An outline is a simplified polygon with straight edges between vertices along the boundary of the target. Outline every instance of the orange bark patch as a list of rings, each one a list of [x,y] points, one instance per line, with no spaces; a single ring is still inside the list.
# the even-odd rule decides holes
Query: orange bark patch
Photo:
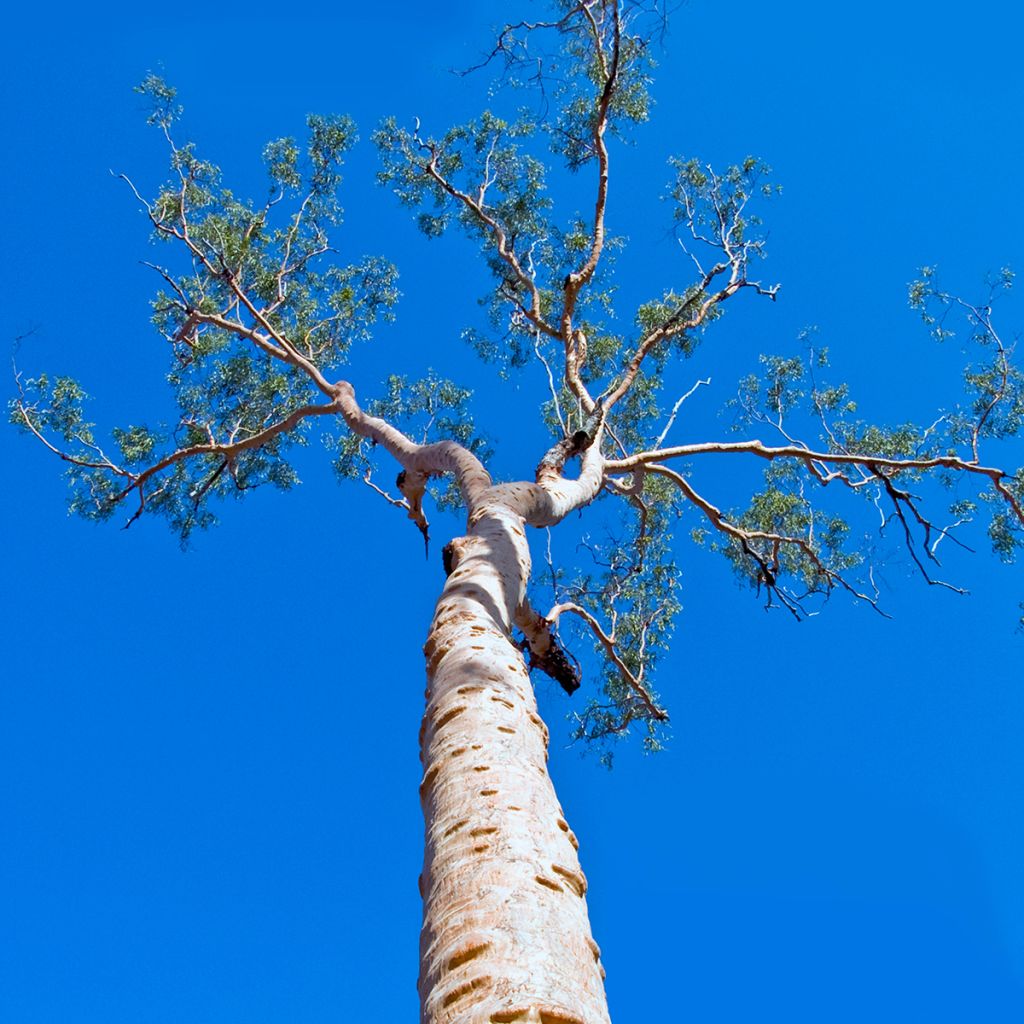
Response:
[[[439,729],[467,710],[466,705],[460,705],[450,709],[435,722],[435,729]]]
[[[544,1007],[528,1006],[498,1011],[492,1014],[490,1018],[491,1024],[514,1024],[527,1021],[531,1019],[538,1020],[543,1024],[587,1024],[582,1018],[572,1012],[561,1008],[548,1006]]]
[[[492,827],[482,827],[474,829],[470,832],[470,835],[475,837],[497,833],[498,829],[499,828],[491,826]]]
[[[446,829],[442,836],[446,837],[452,835],[463,828],[468,823],[468,819],[464,819],[454,823]]]
[[[436,637],[431,636],[423,646],[423,653],[428,662],[428,666],[434,663],[438,645]]]
[[[595,962],[600,960],[601,952],[600,948],[593,938],[588,937],[586,941],[594,957]]]
[[[481,796],[489,796],[496,795],[499,791],[496,789],[487,789],[479,791]]]
[[[491,1024],[514,1024],[514,1022],[523,1021],[527,1020],[531,1008],[526,1007],[499,1011],[492,1014],[490,1018]]]
[[[435,781],[439,771],[439,766],[435,763],[428,770],[425,774],[421,782],[419,789],[421,796],[425,796]]]
[[[497,726],[497,731],[507,734],[515,734],[516,730],[513,728],[505,726]]]
[[[483,975],[461,984],[452,989],[444,998],[442,1002],[442,1007],[447,1007],[478,989],[492,984],[493,979],[489,976]]]
[[[582,872],[569,869],[557,864],[552,864],[552,871],[562,877],[567,885],[580,897],[584,895],[587,889],[587,882],[585,877]]]
[[[491,942],[474,942],[463,946],[454,953],[449,959],[446,968],[450,971],[480,956],[490,948]]]
[[[545,745],[547,744],[549,736],[548,728],[541,718],[535,712],[530,712],[528,718],[529,716],[530,721],[540,729],[544,738]]]
[[[496,696],[492,696],[490,699],[494,702],[501,704],[509,709],[514,709],[515,705],[511,702],[503,698]]]
[[[560,818],[557,821],[558,827],[565,833],[568,840],[575,850],[579,850],[579,845],[578,840],[564,819]]]
[[[587,1024],[582,1018],[569,1011],[558,1008],[540,1008],[540,1018],[541,1024]]]
[[[541,875],[536,875],[535,880],[537,883],[550,889],[557,892],[564,892],[563,887],[556,881]]]
[[[470,611],[463,610],[456,603],[444,601],[436,607],[433,633],[439,632],[442,627],[465,622],[477,625],[477,615]]]
[[[426,670],[429,678],[433,678],[442,659],[447,655],[449,648],[445,646],[430,645],[430,654],[427,657],[427,663]]]
[[[484,772],[490,770],[490,766],[475,766],[473,770],[477,772]]]
[[[483,690],[484,686],[474,685],[467,685],[469,686],[464,686],[457,689],[457,694],[462,695],[479,692]]]

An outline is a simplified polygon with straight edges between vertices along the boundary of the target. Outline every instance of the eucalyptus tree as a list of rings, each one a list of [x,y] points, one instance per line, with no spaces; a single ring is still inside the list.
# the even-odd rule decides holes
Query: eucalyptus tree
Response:
[[[624,317],[614,308],[612,257],[620,242],[606,233],[614,142],[648,117],[652,41],[662,26],[657,5],[623,0],[556,0],[547,20],[507,25],[484,62],[508,85],[534,89],[541,106],[515,119],[489,112],[439,133],[389,118],[377,128],[382,179],[431,237],[453,230],[469,236],[491,274],[487,323],[467,335],[477,352],[503,374],[539,367],[547,384],[535,407],[551,438],[534,456],[534,479],[495,482],[488,470],[489,448],[472,425],[470,391],[434,376],[411,382],[395,371],[380,398],[362,403],[346,365],[351,347],[397,302],[396,270],[382,258],[338,266],[329,237],[339,218],[340,167],[355,130],[345,117],[309,117],[307,143],[279,138],[263,151],[271,189],[262,204],[242,200],[222,184],[218,169],[178,140],[175,90],[151,75],[140,88],[169,147],[171,171],[165,186],[148,199],[125,178],[147,214],[160,252],[153,321],[168,346],[178,421],[164,429],[128,425],[101,442],[83,411],[83,389],[69,377],[18,377],[12,420],[66,462],[73,511],[88,518],[162,516],[182,539],[215,522],[214,503],[264,485],[293,486],[295,447],[323,439],[341,478],[366,481],[428,537],[429,503],[462,509],[464,529],[442,549],[447,576],[426,638],[426,706],[420,740],[424,773],[420,787],[426,824],[420,987],[423,1022],[607,1022],[600,949],[591,936],[576,838],[563,815],[546,769],[547,728],[538,714],[529,673],[545,671],[571,694],[581,687],[578,655],[600,660],[574,717],[578,737],[599,744],[636,731],[650,749],[659,746],[669,714],[651,682],[679,609],[673,528],[684,517],[698,517],[692,540],[715,547],[766,603],[799,617],[836,591],[881,612],[870,556],[850,522],[864,516],[898,535],[922,579],[939,587],[937,549],[981,520],[998,555],[1008,561],[1022,544],[1024,476],[991,465],[982,450],[1018,435],[1024,415],[1024,381],[992,318],[992,297],[1012,280],[1004,271],[982,302],[973,305],[943,291],[929,269],[911,286],[910,301],[941,340],[962,316],[979,353],[965,374],[968,401],[929,424],[883,427],[861,420],[845,385],[827,384],[825,357],[763,357],[761,372],[739,382],[735,422],[770,436],[666,443],[689,392],[663,397],[666,367],[690,356],[735,298],[775,300],[777,289],[756,272],[766,249],[757,208],[777,192],[765,165],[752,157],[721,170],[684,157],[672,164],[671,218],[683,252],[677,284]],[[619,522],[614,543],[583,551],[579,564],[533,574],[530,539],[581,509]],[[763,481],[742,508],[728,509],[697,482],[702,463],[763,465]],[[569,170],[584,214],[558,208],[548,184],[551,157]],[[387,457],[400,469],[392,492],[372,472]],[[550,576],[555,599],[539,608],[535,575]],[[956,503],[941,500],[941,486],[959,480]]]

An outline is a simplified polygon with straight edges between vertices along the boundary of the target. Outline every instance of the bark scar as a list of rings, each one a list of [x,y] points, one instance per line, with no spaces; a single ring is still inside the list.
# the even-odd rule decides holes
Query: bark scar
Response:
[[[527,654],[529,670],[539,669],[557,682],[570,697],[581,685],[581,671],[578,661],[561,643],[550,622],[533,609],[528,603],[524,602],[517,611],[515,621],[525,637],[520,648]]]

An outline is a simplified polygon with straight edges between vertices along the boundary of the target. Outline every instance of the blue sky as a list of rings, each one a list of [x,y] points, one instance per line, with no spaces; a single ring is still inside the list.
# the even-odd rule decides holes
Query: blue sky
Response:
[[[0,500],[6,554],[4,683],[0,689],[0,1019],[18,1024],[402,1020],[414,1017],[421,847],[416,739],[422,699],[422,639],[442,577],[437,557],[424,564],[419,535],[364,488],[336,486],[324,458],[303,462],[304,486],[225,508],[222,525],[183,554],[159,522],[97,527],[66,518],[59,465],[10,430],[0,436],[8,483]],[[552,774],[581,848],[614,1021],[1018,1021],[1024,999],[1024,764],[1017,613],[1022,577],[984,555],[951,558],[948,571],[973,592],[966,600],[924,587],[898,558],[883,575],[888,621],[839,600],[802,625],[765,611],[716,557],[681,545],[685,610],[659,684],[674,718],[671,749],[653,758],[624,748],[610,774],[567,744],[566,697],[544,678],[536,685],[552,734]],[[726,435],[725,403],[760,352],[794,352],[799,329],[817,323],[835,365],[877,420],[921,419],[958,398],[958,347],[936,348],[905,304],[906,285],[921,263],[938,264],[949,287],[974,295],[988,270],[1022,264],[1020,14],[998,2],[838,6],[692,2],[677,13],[657,75],[655,115],[632,149],[614,152],[612,230],[628,235],[622,293],[649,296],[679,264],[660,197],[672,153],[724,163],[755,152],[772,164],[786,191],[766,213],[771,231],[766,276],[783,284],[777,304],[747,302],[718,325],[678,381],[711,375],[679,439]],[[146,317],[153,286],[145,222],[111,168],[150,186],[163,175],[163,154],[130,87],[160,67],[186,103],[185,131],[243,192],[261,189],[258,156],[265,140],[300,130],[306,112],[351,112],[366,135],[385,113],[440,128],[480,109],[486,83],[448,76],[446,68],[472,63],[506,5],[454,3],[437,12],[406,2],[306,17],[220,5],[212,14],[15,11],[3,65],[5,166],[3,339],[36,330],[19,348],[23,367],[76,374],[94,397],[93,418],[110,424],[144,418],[163,403],[164,352]],[[468,243],[427,243],[373,178],[376,156],[366,141],[351,156],[342,200],[349,214],[338,241],[346,256],[379,251],[399,264],[403,297],[397,322],[354,357],[351,378],[365,395],[393,368],[413,373],[430,365],[475,384],[502,475],[529,475],[537,453],[512,437],[537,400],[536,379],[494,384],[459,339],[485,286]],[[1000,314],[1007,336],[1024,318],[1013,295]],[[730,481],[708,472],[713,495],[729,495]]]

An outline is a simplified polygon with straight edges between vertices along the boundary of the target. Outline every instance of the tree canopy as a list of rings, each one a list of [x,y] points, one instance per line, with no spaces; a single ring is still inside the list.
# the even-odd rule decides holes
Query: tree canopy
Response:
[[[679,394],[666,393],[669,366],[691,358],[737,301],[777,298],[780,286],[765,279],[765,206],[782,191],[764,161],[750,155],[722,168],[687,154],[670,158],[665,220],[678,245],[669,285],[630,308],[617,295],[615,261],[644,259],[606,226],[615,185],[610,147],[649,119],[654,45],[666,22],[660,4],[565,1],[544,20],[509,24],[473,73],[499,75],[491,109],[464,123],[437,132],[387,116],[371,136],[382,158],[378,181],[410,209],[428,239],[458,230],[475,243],[491,277],[484,325],[466,327],[465,340],[505,376],[542,367],[547,386],[534,401],[554,447],[538,461],[538,482],[595,446],[604,466],[598,497],[605,500],[601,542],[589,526],[575,546],[587,554],[564,567],[548,545],[550,603],[539,648],[524,626],[535,664],[575,691],[580,673],[572,646],[591,645],[600,665],[600,687],[575,714],[577,739],[604,741],[642,724],[647,748],[658,749],[668,713],[650,682],[679,612],[676,528],[720,553],[765,603],[802,619],[838,591],[885,614],[876,580],[878,539],[895,535],[926,584],[960,590],[941,574],[940,544],[970,546],[968,527],[980,523],[998,557],[1011,562],[1024,540],[1024,470],[1005,462],[1024,419],[1024,379],[996,322],[995,300],[1013,285],[1013,271],[1003,268],[973,302],[948,292],[927,265],[909,287],[909,301],[940,344],[963,335],[970,348],[963,378],[966,397],[925,422],[874,422],[829,368],[828,351],[808,329],[784,355],[762,355],[731,403],[734,436],[678,440],[676,418],[703,380]],[[371,339],[376,321],[391,318],[399,297],[396,268],[379,255],[345,265],[332,236],[341,222],[341,166],[357,132],[347,115],[309,115],[304,140],[286,136],[265,144],[266,198],[242,200],[192,142],[179,139],[181,110],[174,87],[152,72],[137,88],[168,150],[171,176],[148,198],[120,174],[149,219],[158,257],[146,263],[161,280],[151,318],[169,349],[177,421],[115,428],[101,444],[83,408],[83,387],[70,377],[19,376],[11,418],[69,464],[72,512],[102,521],[131,503],[127,524],[148,513],[165,517],[183,541],[214,522],[216,501],[268,484],[289,490],[299,479],[291,458],[327,417],[343,420],[349,431],[319,430],[341,478],[361,478],[428,532],[423,485],[447,475],[447,487],[432,496],[446,509],[467,498],[465,480],[449,456],[416,469],[401,456],[411,442],[454,441],[475,458],[490,450],[471,420],[472,391],[436,374],[410,381],[394,366],[384,395],[359,408],[349,383],[336,383],[354,343]],[[699,465],[712,456],[765,463],[761,482],[735,507],[704,491]],[[372,480],[381,456],[383,448],[404,465],[395,498]],[[580,627],[576,642],[554,660],[542,655],[565,615]],[[559,171],[571,177],[563,192],[547,183]],[[574,504],[555,515],[526,521],[552,527]]]
[[[870,500],[856,505],[818,501],[838,490],[842,485],[820,492],[811,487],[815,501],[813,510],[806,495],[808,476],[802,490],[798,476],[773,468],[790,457],[781,453],[767,465],[769,475],[754,496],[737,497],[726,484],[722,498],[716,493],[706,498],[695,476],[682,478],[692,494],[665,473],[645,483],[650,506],[646,513],[659,528],[640,536],[643,516],[637,505],[624,505],[627,518],[608,544],[602,531],[591,531],[587,542],[596,557],[595,565],[581,582],[562,571],[559,597],[572,593],[595,601],[593,608],[605,610],[610,589],[628,610],[622,615],[619,637],[635,638],[645,629],[656,634],[672,609],[676,573],[671,550],[650,552],[651,538],[666,538],[669,523],[683,539],[696,532],[698,540],[719,547],[741,576],[766,601],[814,612],[817,607],[804,596],[843,587],[840,577],[868,599],[874,599],[870,576],[856,575],[866,563],[853,561],[866,531],[843,527],[855,514],[880,519],[879,509]],[[836,382],[821,359],[822,345],[809,336],[810,345],[778,343],[782,355],[771,357],[750,376],[743,378],[738,396],[720,424],[723,437],[732,423],[751,429],[767,449],[791,449],[805,442],[822,455],[868,446],[887,458],[926,461],[954,457],[967,464],[978,460],[975,444],[983,450],[1014,432],[1019,423],[1019,382],[1004,364],[1007,348],[989,310],[990,295],[999,296],[1006,281],[997,276],[992,293],[987,285],[968,307],[944,291],[944,279],[926,272],[912,288],[912,298],[940,331],[958,330],[954,345],[976,333],[980,356],[972,356],[965,380],[968,392],[958,409],[942,405],[936,407],[936,419],[945,411],[941,424],[922,420],[918,426],[880,426],[860,418],[870,403],[847,395],[842,384]],[[176,368],[180,412],[194,421],[148,430],[130,426],[114,437],[113,448],[101,442],[104,451],[120,453],[110,463],[132,475],[142,473],[158,450],[172,454],[181,440],[190,448],[209,442],[209,436],[189,434],[189,426],[212,427],[217,438],[235,431],[245,442],[320,398],[299,375],[272,374],[266,369],[274,364],[245,359],[246,347],[225,336],[216,323],[196,333],[213,348],[190,351],[188,331],[174,338],[186,321],[174,321],[173,309],[163,308],[164,332],[172,335],[171,345],[180,368]],[[204,471],[191,476],[181,458],[168,466],[166,490],[154,478],[154,493],[145,503],[151,512],[167,516],[178,530],[186,534],[208,523],[217,498],[248,492],[262,482],[286,487],[295,481],[295,467],[289,461],[305,434],[281,430],[276,442],[256,453],[255,446],[239,448],[240,458],[228,463],[215,452],[199,453],[191,468]],[[298,276],[298,286],[280,306],[281,323],[301,332],[315,325],[325,336],[324,358],[340,361],[374,316],[382,318],[392,310],[395,284],[387,264],[364,260],[339,271],[330,267],[317,278],[312,268],[304,280],[305,268]],[[927,551],[943,557],[958,537],[968,535],[961,529],[947,535],[938,531],[971,516],[990,537],[1001,555],[1011,555],[1017,541],[1014,522],[998,502],[979,502],[978,494],[986,493],[1006,502],[987,476],[977,494],[930,495],[927,509],[939,508],[931,530],[916,517],[916,474],[904,474],[901,480],[913,482],[915,490],[909,497],[889,492],[870,466],[862,466],[849,481],[851,488],[865,477],[869,482],[857,489],[882,503],[882,514],[893,516],[884,536],[900,540],[904,525],[910,531],[922,572],[937,580],[947,582],[932,565]],[[635,344],[663,326],[680,308],[691,308],[694,298],[682,287],[655,290],[615,316],[602,303],[614,299],[597,280],[580,301],[592,304],[575,312],[586,336],[587,357],[580,374],[582,383],[599,394],[622,353],[613,346],[626,340]],[[420,417],[421,426],[434,417],[434,426],[460,440],[477,440],[463,414],[465,389],[440,377],[433,382],[391,380],[378,392],[381,406],[365,406],[395,416]],[[504,318],[490,298],[510,289],[514,300],[522,297],[523,282],[510,280],[500,264],[494,266],[495,288],[484,309],[495,314],[496,320],[475,323],[470,339],[481,354],[503,361],[501,369],[507,373],[535,371],[538,365],[537,349],[550,362],[550,353],[523,322]],[[638,376],[639,386],[619,405],[621,422],[612,424],[628,453],[645,452],[644,441],[658,440],[678,399],[705,377],[707,370],[695,363],[692,378],[670,394],[656,394],[660,377]],[[212,196],[205,227],[211,234],[197,236],[215,246],[243,233],[263,206],[236,201],[213,178],[212,169],[189,150],[183,150],[178,166],[195,172],[200,204]],[[34,402],[59,447],[81,441],[89,445],[99,436],[82,428],[89,416],[79,413],[80,387],[64,378],[47,380],[34,377],[42,391],[35,396],[28,381],[34,371],[26,370],[23,378],[28,403]],[[550,226],[550,251],[544,252],[545,277],[539,287],[542,315],[557,307],[565,292],[563,276],[547,271],[549,267],[570,268],[578,265],[571,257],[580,255],[579,231],[564,219]],[[759,163],[746,168],[741,156],[735,172],[722,171],[722,186],[715,186],[702,162],[683,161],[672,171],[674,202],[685,211],[688,200],[696,207],[707,200],[707,188],[732,187],[734,180],[761,170]],[[81,466],[76,474],[76,509],[95,515],[108,515],[119,474],[101,466]],[[309,124],[311,147],[306,153],[315,178],[318,152],[325,158],[322,170],[324,183],[334,172],[327,152],[341,152],[350,130],[345,122],[325,120]],[[289,231],[287,218],[275,231],[269,231],[244,257],[251,262],[254,280],[262,274],[269,289],[279,263],[274,262]],[[552,427],[561,417],[568,433],[586,417],[580,397],[555,390],[542,396]],[[450,137],[437,125],[438,141],[454,147],[467,147],[457,170],[465,172],[470,155],[486,156],[474,146],[475,134],[495,129],[496,123],[481,117]],[[272,178],[287,188],[295,187],[288,168],[306,159],[287,142],[266,151]],[[644,587],[639,595],[628,588],[635,575],[631,553],[643,549],[650,567],[665,577],[663,589]],[[543,229],[529,220],[538,210],[524,211],[513,194],[502,212],[503,221],[516,224],[524,242],[538,236]],[[798,544],[780,544],[776,552],[773,538],[757,537],[744,548],[740,538],[721,528],[722,522],[742,531],[805,539],[813,528],[817,544],[810,554]],[[372,453],[345,448],[347,434],[330,440],[341,447],[335,456],[343,473],[365,476],[364,456]],[[586,719],[586,728],[602,733],[619,725],[619,713],[635,690],[618,697],[609,718],[602,718],[598,707]],[[420,223],[431,235],[460,225],[445,222],[444,211],[436,210],[428,189],[422,195],[430,207]],[[525,130],[514,112],[501,122],[518,147],[537,144],[519,133]],[[212,316],[218,311],[217,302],[229,291],[229,282],[212,274],[208,287]],[[527,174],[511,174],[511,188],[540,188],[539,169],[530,164]],[[255,403],[243,411],[252,418],[238,423],[240,388],[249,389]],[[613,690],[623,684],[623,673],[613,664],[605,684]],[[711,346],[718,331],[726,329],[726,322],[712,325],[700,352]],[[582,154],[567,143],[560,155],[571,163],[582,159]],[[815,460],[791,456],[810,471],[827,472]],[[316,212],[317,224],[328,224],[333,213],[327,204]],[[641,604],[650,594],[670,595],[650,608]],[[766,292],[776,283],[769,263],[764,266]],[[352,332],[334,331],[330,317],[335,314]],[[313,233],[302,241],[311,253],[320,243]],[[308,440],[319,440],[319,420],[313,418]],[[273,303],[273,291],[254,285],[263,300]],[[439,417],[430,403],[438,395],[444,409]],[[967,330],[953,325],[958,313],[964,314]],[[405,141],[415,143],[415,127],[407,127]],[[615,253],[622,267],[632,250]],[[19,362],[28,366],[32,351],[27,347]],[[480,321],[468,303],[466,321]],[[762,462],[766,459],[754,448],[745,453]],[[888,555],[896,545],[888,539],[881,543]],[[824,433],[821,449],[809,440]],[[614,331],[607,326],[629,324],[629,330]],[[173,303],[173,289],[167,285],[164,297]],[[651,650],[655,653],[660,636],[652,636]],[[133,505],[126,510],[128,518],[142,506]],[[424,124],[421,140],[433,138]],[[635,675],[640,666],[627,663],[626,668]],[[688,509],[687,517],[677,518],[679,507]],[[519,149],[510,154],[509,161],[520,160]],[[720,395],[722,382],[716,373],[715,386]],[[734,445],[741,434],[720,443]],[[679,406],[679,416],[686,416],[687,404]],[[812,556],[822,561],[825,573],[815,564]],[[763,215],[770,222],[773,210],[769,207]],[[98,381],[90,389],[99,392],[103,383]],[[637,643],[620,645],[635,652]],[[151,79],[151,90],[164,88]],[[310,200],[314,207],[326,196]],[[665,435],[665,443],[675,439],[672,433]],[[556,556],[555,567],[567,560]],[[827,325],[822,334],[831,342]],[[205,141],[196,153],[208,150]],[[685,345],[676,354],[688,355]],[[719,455],[732,458],[731,449]],[[698,339],[686,337],[690,347]],[[283,212],[283,201],[273,211]],[[374,387],[366,388],[368,400]],[[140,497],[136,487],[131,498]]]

